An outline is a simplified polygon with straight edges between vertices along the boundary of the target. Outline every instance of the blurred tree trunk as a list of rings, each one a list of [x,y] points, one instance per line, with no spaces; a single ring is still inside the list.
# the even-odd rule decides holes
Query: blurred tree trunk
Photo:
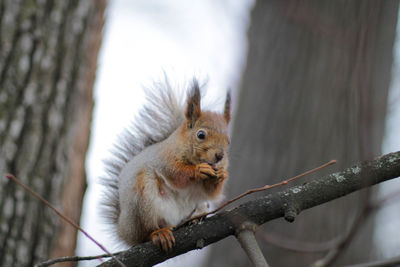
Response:
[[[79,224],[81,204],[86,185],[85,180],[84,162],[89,139],[91,115],[93,104],[92,92],[106,1],[90,1],[78,0],[64,1],[0,0],[0,266],[30,266],[53,255],[69,255],[74,254],[76,239],[76,231],[68,227],[48,208],[17,186],[4,178],[4,173],[12,173],[23,182],[59,208],[68,216]]]
[[[353,0],[349,1],[314,0],[310,1],[257,1],[251,15],[251,25],[248,32],[249,43],[247,65],[242,79],[232,132],[229,196],[237,195],[246,189],[273,183],[295,175],[332,159],[338,159],[338,164],[325,172],[339,170],[361,160],[379,155],[384,129],[387,97],[391,74],[392,54],[398,10],[398,1]],[[308,266],[326,253],[300,253],[287,251],[262,241],[266,232],[300,241],[318,242],[330,240],[343,234],[351,225],[357,213],[365,204],[366,199],[364,191],[300,214],[292,225],[282,219],[265,225],[258,233],[258,239],[263,248],[264,255],[271,266]],[[237,242],[229,239],[214,246],[207,266],[251,266],[249,261]],[[359,262],[371,256],[373,247],[372,243],[373,222],[368,222],[340,258],[341,263]]]

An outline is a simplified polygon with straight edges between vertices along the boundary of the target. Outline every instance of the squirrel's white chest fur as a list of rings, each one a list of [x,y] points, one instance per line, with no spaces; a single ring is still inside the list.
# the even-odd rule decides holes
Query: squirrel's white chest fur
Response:
[[[154,203],[158,213],[165,221],[167,225],[177,225],[200,211],[203,210],[206,203],[205,195],[199,194],[199,190],[198,185],[194,184],[184,189],[174,189],[163,176],[162,178],[164,183],[162,184],[161,193],[159,189],[158,194],[154,196],[153,203]]]
[[[146,215],[145,221],[155,227],[175,226],[187,219],[194,214],[197,214],[204,211],[208,198],[202,191],[199,184],[190,185],[183,189],[175,189],[161,173],[157,172],[152,168],[149,165],[146,172],[146,177],[143,184],[143,192],[138,192],[139,189],[137,185],[141,169],[136,166],[142,166],[141,162],[143,157],[139,156],[135,160],[128,163],[121,173],[120,179],[119,192],[122,213],[126,212],[129,214],[140,213]]]

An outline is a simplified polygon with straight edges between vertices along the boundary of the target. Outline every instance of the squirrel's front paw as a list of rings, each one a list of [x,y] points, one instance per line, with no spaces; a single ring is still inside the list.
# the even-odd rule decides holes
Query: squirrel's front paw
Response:
[[[228,171],[226,169],[222,168],[220,170],[219,168],[216,172],[216,175],[218,182],[225,180],[227,177],[228,179]]]
[[[211,177],[215,177],[217,176],[216,172],[213,168],[212,166],[207,163],[201,163],[196,165],[196,172],[195,176],[196,180],[201,180],[208,179]]]

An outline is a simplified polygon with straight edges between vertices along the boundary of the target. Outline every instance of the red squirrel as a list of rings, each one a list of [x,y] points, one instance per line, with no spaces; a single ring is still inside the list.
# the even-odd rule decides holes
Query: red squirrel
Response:
[[[126,130],[114,149],[114,158],[105,163],[109,175],[103,179],[105,187],[104,191],[105,195],[102,205],[109,223],[113,224],[119,239],[131,246],[149,240],[165,251],[170,251],[176,242],[171,229],[191,217],[205,211],[205,206],[208,202],[216,200],[222,196],[224,184],[228,177],[227,169],[228,165],[227,149],[229,144],[228,127],[231,117],[230,109],[231,103],[230,93],[227,94],[224,109],[221,114],[201,109],[201,95],[198,83],[195,78],[188,91],[185,104],[171,88],[168,82],[156,90],[146,92],[148,103],[141,111],[131,130]]]

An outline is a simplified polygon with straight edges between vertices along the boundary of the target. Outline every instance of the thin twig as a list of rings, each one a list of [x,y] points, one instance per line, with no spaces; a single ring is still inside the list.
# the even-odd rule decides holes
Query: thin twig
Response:
[[[394,204],[389,202],[393,202],[399,198],[400,198],[400,190],[398,190],[393,192],[392,192],[383,197],[382,199],[375,201],[369,205],[370,211],[372,212],[377,210],[384,206],[391,204]],[[395,203],[397,203],[396,201]]]
[[[342,236],[337,245],[330,250],[325,256],[324,258],[318,260],[310,266],[319,267],[325,267],[329,266],[334,263],[334,261],[338,258],[340,254],[350,243],[361,227],[362,225],[369,216],[383,206],[388,202],[400,197],[400,191],[389,194],[380,200],[372,203],[365,202],[366,204],[360,212],[358,217],[356,218],[351,227],[344,236]],[[365,197],[368,198],[368,195]]]
[[[353,265],[348,265],[344,267],[396,267],[400,266],[400,256],[398,256],[396,257],[379,261],[377,261],[365,263]]]
[[[280,186],[288,184],[288,183],[300,178],[317,171],[322,169],[330,165],[336,164],[336,160],[332,160],[320,166],[293,177],[289,179],[283,181],[272,185],[266,185],[262,187],[258,188],[251,189],[227,201],[215,209],[209,212],[204,213],[196,216],[178,225],[176,228],[178,228],[183,225],[190,221],[198,219],[200,219],[206,216],[217,212],[224,208],[235,201],[236,201],[250,194],[274,188]]]
[[[310,267],[327,267],[334,263],[338,259],[340,255],[344,250],[351,242],[356,235],[368,214],[369,210],[369,202],[368,204],[370,194],[369,189],[365,192],[364,201],[362,201],[363,205],[361,211],[359,211],[357,216],[351,224],[350,228],[346,232],[340,239],[338,243],[322,258],[313,263]]]
[[[51,259],[47,261],[36,264],[35,267],[43,267],[52,265],[57,263],[64,262],[70,262],[90,260],[94,260],[104,258],[108,258],[111,256],[108,254],[100,254],[102,255],[88,256],[75,256],[63,257]],[[114,253],[111,255],[116,256],[118,255],[122,252],[116,252],[118,253]]]
[[[122,267],[126,267],[123,263],[113,256],[111,252],[110,252],[84,230],[78,225],[69,218],[67,217],[63,214],[56,208],[50,203],[30,188],[25,185],[14,176],[14,175],[10,174],[6,174],[6,177],[14,182],[23,188],[32,195],[34,196],[50,208],[60,217],[71,225],[75,228],[80,231],[100,248],[108,255],[117,261]]]
[[[277,236],[276,234],[263,232],[264,233],[259,234],[263,241],[274,246],[287,250],[296,252],[305,253],[316,253],[325,252],[335,247],[342,239],[341,237],[337,237],[327,241],[317,242],[301,241],[283,237],[281,236]]]

